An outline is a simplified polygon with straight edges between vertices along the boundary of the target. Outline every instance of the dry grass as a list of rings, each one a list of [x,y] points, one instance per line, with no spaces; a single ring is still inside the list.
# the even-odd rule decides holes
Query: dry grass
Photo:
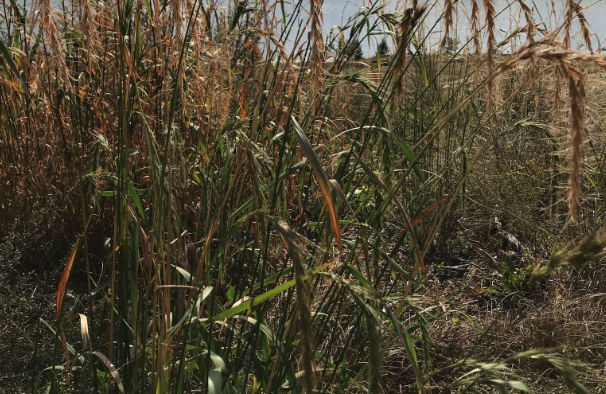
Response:
[[[412,372],[402,386],[420,393],[526,388],[537,373],[555,370],[575,393],[588,392],[580,383],[602,384],[594,369],[604,369],[601,277],[596,259],[603,252],[604,238],[589,236],[585,243],[574,242],[603,225],[602,193],[606,184],[601,89],[606,60],[592,51],[590,27],[579,4],[569,0],[564,24],[549,32],[543,29],[524,0],[517,1],[521,12],[505,42],[496,43],[496,1],[471,2],[469,41],[456,54],[427,51],[433,32],[444,26],[442,50],[452,32],[458,2],[445,0],[443,21],[427,26],[431,4],[415,2],[398,14],[371,3],[326,36],[320,0],[284,7],[283,3],[190,1],[101,3],[83,0],[61,13],[44,0],[30,16],[14,2],[0,16],[0,122],[6,126],[0,138],[0,220],[14,224],[1,229],[0,264],[21,273],[33,268],[45,282],[37,299],[35,281],[17,281],[2,288],[2,298],[33,296],[2,311],[12,324],[0,336],[23,324],[19,342],[6,351],[18,356],[0,375],[26,369],[10,385],[33,392],[93,391],[103,393],[276,392],[399,392],[385,378],[396,367]],[[379,37],[392,41],[393,55],[357,60],[359,44]],[[575,19],[590,53],[570,50]],[[511,55],[494,53],[526,32],[527,41]],[[19,317],[41,299],[44,304],[33,322]],[[582,375],[566,357],[591,363]],[[30,236],[39,223],[45,223],[43,235]],[[529,364],[528,376],[511,374]],[[567,92],[560,91],[559,79],[569,81]],[[474,229],[461,225],[471,218]]]

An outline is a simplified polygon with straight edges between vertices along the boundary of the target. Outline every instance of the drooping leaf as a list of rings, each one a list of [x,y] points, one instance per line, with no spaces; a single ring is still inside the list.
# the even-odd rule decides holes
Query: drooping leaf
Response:
[[[59,284],[57,294],[57,315],[59,316],[61,311],[65,290],[71,271],[73,264],[79,248],[80,242],[79,238],[74,246],[66,264],[61,278]]]
[[[301,127],[292,115],[291,119],[294,126],[295,136],[303,152],[309,161],[311,165],[317,181],[320,187],[321,192],[324,196],[334,234],[338,247],[342,252],[342,245],[338,221],[334,204],[330,190],[328,181],[317,156],[314,151],[310,143]]]
[[[105,355],[98,351],[93,351],[95,352],[90,352],[95,355],[104,363],[113,379],[116,381],[116,384],[121,393],[125,394],[125,390],[123,385],[118,371],[108,358]]]

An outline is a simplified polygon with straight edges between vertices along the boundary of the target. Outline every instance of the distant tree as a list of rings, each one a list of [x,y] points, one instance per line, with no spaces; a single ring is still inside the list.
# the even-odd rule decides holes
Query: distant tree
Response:
[[[360,43],[358,43],[355,48],[354,54],[353,56],[354,60],[360,60],[364,59],[364,57],[362,49]]]
[[[446,38],[444,48],[445,52],[450,55],[454,55],[457,51],[460,45],[460,41],[455,37],[450,37],[450,36]]]
[[[385,38],[383,38],[380,42],[377,48],[377,52],[380,54],[381,58],[383,58],[389,55],[390,51],[390,49]]]
[[[350,59],[357,60],[361,60],[364,58],[360,40],[356,37],[353,37],[348,44],[345,49],[345,55]]]
[[[361,46],[361,41],[358,34],[350,37],[345,43],[345,47],[342,48],[343,52],[343,55],[347,58],[351,60],[360,60],[364,58],[363,53]]]

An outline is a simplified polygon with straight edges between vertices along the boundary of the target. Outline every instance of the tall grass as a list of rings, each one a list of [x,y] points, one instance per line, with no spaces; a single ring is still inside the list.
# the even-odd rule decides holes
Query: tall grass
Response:
[[[33,374],[33,392],[66,390],[128,393],[309,392],[381,391],[383,369],[400,347],[414,373],[409,382],[414,392],[432,392],[445,368],[465,372],[442,387],[445,393],[457,386],[469,391],[483,385],[526,390],[526,385],[506,373],[505,366],[524,358],[541,359],[559,369],[576,392],[585,392],[566,362],[547,352],[526,352],[489,364],[467,359],[435,367],[429,331],[431,324],[453,311],[421,307],[434,299],[426,284],[431,253],[453,208],[467,204],[466,182],[504,135],[532,125],[515,108],[529,81],[554,82],[556,71],[569,80],[571,151],[569,192],[570,218],[581,215],[584,69],[606,66],[602,57],[569,50],[571,18],[578,17],[585,38],[586,21],[579,6],[571,2],[564,26],[552,33],[535,27],[530,9],[520,0],[529,41],[512,55],[494,55],[496,11],[491,0],[484,1],[484,26],[477,1],[472,1],[471,36],[452,56],[430,50],[441,27],[450,35],[458,3],[446,0],[443,16],[430,26],[428,16],[439,8],[435,3],[414,3],[399,14],[374,1],[324,37],[321,2],[275,3],[243,1],[225,4],[195,0],[169,2],[121,0],[116,2],[76,1],[59,11],[45,0],[28,9],[14,2],[2,13],[0,115],[4,127],[0,146],[2,219],[26,211],[41,195],[59,198],[78,235],[57,289],[57,321],[47,323],[56,339],[53,361]],[[392,40],[393,56],[356,61],[351,55],[363,41],[375,47],[382,35]],[[482,54],[481,34],[487,34],[487,54]],[[473,41],[476,56],[462,56]],[[84,267],[84,277],[73,278],[76,266]],[[87,284],[79,293],[77,281]]]

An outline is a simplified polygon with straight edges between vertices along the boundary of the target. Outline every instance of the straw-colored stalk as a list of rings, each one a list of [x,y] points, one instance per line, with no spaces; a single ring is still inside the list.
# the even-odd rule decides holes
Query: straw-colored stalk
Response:
[[[171,4],[172,18],[173,27],[175,32],[174,43],[174,52],[178,55],[180,51],[183,38],[182,31],[183,20],[182,17],[182,5],[181,0],[173,0]]]

